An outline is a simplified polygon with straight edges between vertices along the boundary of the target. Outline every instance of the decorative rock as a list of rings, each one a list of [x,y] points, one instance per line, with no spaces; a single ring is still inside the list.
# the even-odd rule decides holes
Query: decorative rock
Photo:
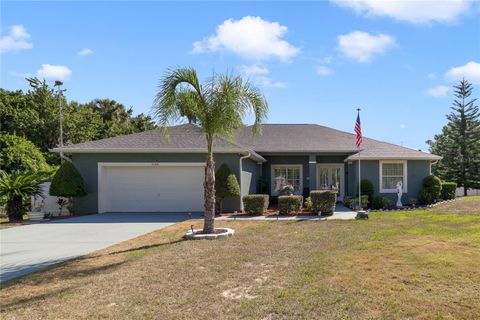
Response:
[[[222,231],[222,232],[211,234],[206,234],[200,233],[204,230],[200,229],[194,229],[188,230],[184,237],[187,240],[213,240],[217,239],[230,237],[234,235],[235,231],[234,229],[228,228],[218,228],[220,229],[216,229],[216,231]]]

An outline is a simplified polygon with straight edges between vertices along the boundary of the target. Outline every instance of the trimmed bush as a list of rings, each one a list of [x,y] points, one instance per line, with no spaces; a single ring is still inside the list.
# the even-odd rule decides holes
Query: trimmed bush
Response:
[[[374,188],[373,183],[369,180],[368,180],[364,179],[366,180],[361,180],[361,192],[362,196],[365,195],[369,196],[368,197],[368,204],[373,204],[374,196]],[[365,209],[368,206],[364,206]]]
[[[268,207],[269,203],[269,195],[261,194],[254,194],[250,195],[247,195],[243,196],[243,198],[244,210],[249,213],[260,214],[264,214]]]
[[[216,197],[219,203],[220,212],[223,212],[223,200],[227,198],[240,196],[240,187],[236,177],[234,173],[230,169],[227,164],[223,163],[219,168],[215,174],[215,183]]]
[[[431,175],[424,178],[422,182],[422,188],[419,194],[419,199],[420,203],[425,204],[431,204],[435,202],[440,199],[442,186],[441,181],[437,176]]]
[[[373,200],[371,207],[374,209],[386,209],[392,206],[393,205],[393,201],[390,198],[381,196],[376,196]]]
[[[356,197],[346,196],[348,197],[344,197],[343,201],[344,205],[348,207],[348,208],[355,209],[358,207],[358,196]],[[361,200],[362,204],[362,208],[367,208],[369,203],[367,195],[362,195]]]
[[[299,195],[288,195],[286,196],[279,196],[278,198],[278,202],[279,212],[282,214],[288,214],[292,212],[296,212],[301,211],[303,202],[303,196]]]
[[[448,200],[455,199],[456,195],[457,183],[453,182],[442,182],[441,187],[441,198],[444,200]]]
[[[336,203],[337,191],[333,190],[314,190],[310,192],[310,196],[312,203],[312,211],[317,213],[326,214],[333,214],[335,207]]]
[[[83,179],[78,171],[72,163],[66,160],[60,167],[55,174],[52,180],[49,192],[50,195],[69,198],[72,197],[78,197],[87,195],[87,189]]]
[[[27,172],[50,171],[52,168],[48,165],[44,156],[39,149],[30,141],[22,137],[2,133],[0,136],[0,144],[1,148],[0,153],[0,167],[8,173],[10,173],[14,171]]]

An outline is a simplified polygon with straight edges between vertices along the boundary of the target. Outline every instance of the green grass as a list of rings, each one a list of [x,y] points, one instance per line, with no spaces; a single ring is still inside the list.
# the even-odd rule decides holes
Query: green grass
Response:
[[[464,199],[427,210],[371,213],[368,221],[219,221],[216,226],[233,227],[236,231],[235,237],[217,241],[182,241],[181,237],[193,222],[188,221],[117,245],[95,253],[13,281],[0,290],[1,319],[31,319],[46,318],[79,319],[105,318],[116,319],[207,319],[212,318],[235,319],[473,319],[480,313],[480,196],[479,199]]]

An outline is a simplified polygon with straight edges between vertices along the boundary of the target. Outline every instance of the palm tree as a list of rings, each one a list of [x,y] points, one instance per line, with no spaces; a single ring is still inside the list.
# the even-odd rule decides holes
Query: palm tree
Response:
[[[25,173],[15,172],[8,174],[4,171],[0,169],[0,198],[6,202],[6,212],[10,221],[19,221],[23,220],[23,215],[25,212],[25,207],[24,202],[29,200],[31,196],[41,195],[41,191],[40,184],[46,181],[47,175],[46,173]]]
[[[203,233],[214,233],[215,197],[215,168],[213,156],[213,145],[215,136],[232,137],[237,130],[243,126],[243,117],[252,111],[256,119],[253,128],[253,134],[259,133],[261,123],[267,118],[268,106],[267,101],[258,89],[240,77],[229,74],[223,75],[215,74],[202,85],[199,81],[195,68],[179,68],[167,71],[160,82],[159,89],[153,105],[153,113],[158,119],[160,124],[164,129],[164,134],[168,139],[168,125],[175,123],[185,117],[205,134],[207,145],[207,157],[205,170],[204,191],[204,224]]]

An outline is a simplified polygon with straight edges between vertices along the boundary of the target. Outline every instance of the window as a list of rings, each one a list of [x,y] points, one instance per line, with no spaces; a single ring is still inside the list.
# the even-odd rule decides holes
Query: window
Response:
[[[272,185],[271,187],[272,195],[277,195],[282,188],[287,185],[293,185],[295,194],[303,194],[302,171],[302,165],[273,165],[272,168],[272,172],[271,179]]]
[[[396,193],[396,186],[398,182],[402,182],[403,188],[403,192],[406,193],[407,191],[407,161],[380,161],[380,193]]]

